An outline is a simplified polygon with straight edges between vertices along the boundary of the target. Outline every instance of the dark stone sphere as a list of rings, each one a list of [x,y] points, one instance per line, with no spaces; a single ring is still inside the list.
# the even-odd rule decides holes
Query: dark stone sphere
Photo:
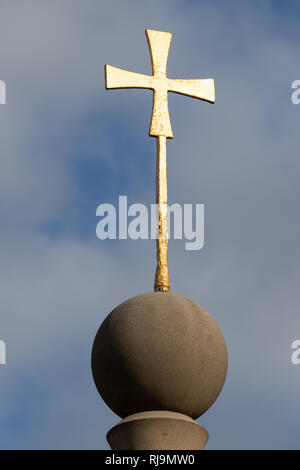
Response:
[[[92,350],[92,372],[97,389],[105,402],[116,414],[123,418],[131,414],[154,410],[163,410],[181,413],[195,419],[202,415],[214,402],[222,389],[227,374],[227,353],[225,341],[221,331],[212,316],[199,305],[183,296],[164,292],[154,292],[137,296],[126,301],[114,309],[103,322],[97,333]]]

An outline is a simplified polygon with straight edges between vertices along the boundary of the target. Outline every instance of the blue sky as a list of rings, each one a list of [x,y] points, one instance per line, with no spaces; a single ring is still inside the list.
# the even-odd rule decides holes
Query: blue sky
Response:
[[[300,258],[299,190],[300,107],[291,104],[291,83],[300,78],[299,35],[300,9],[298,1],[222,1],[68,0],[0,0],[0,78],[7,84],[7,105],[0,105],[0,200],[1,240],[0,291],[1,295],[0,338],[7,343],[7,366],[0,366],[0,443],[2,449],[108,449],[104,435],[118,420],[97,394],[90,371],[90,354],[94,337],[105,316],[124,299],[152,290],[155,267],[155,244],[151,241],[99,241],[96,237],[96,207],[103,202],[117,203],[119,195],[127,194],[129,202],[154,203],[155,141],[148,136],[153,94],[144,90],[104,90],[104,63],[142,73],[151,73],[150,60],[144,29],[148,28],[173,32],[167,75],[176,78],[216,78],[216,104],[212,105],[170,93],[169,103],[174,139],[168,142],[169,203],[205,203],[205,247],[199,252],[184,251],[184,241],[171,241],[169,251],[172,290],[202,304],[216,319],[226,338],[229,354],[229,373],[223,391],[211,409],[198,420],[210,433],[207,449],[299,449],[299,413],[300,367],[291,365],[291,342],[300,337],[299,292]]]

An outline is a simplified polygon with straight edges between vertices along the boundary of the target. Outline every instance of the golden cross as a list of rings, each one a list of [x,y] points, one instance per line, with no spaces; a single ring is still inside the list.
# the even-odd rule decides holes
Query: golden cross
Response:
[[[169,79],[166,74],[168,55],[172,37],[172,33],[150,30],[146,30],[146,34],[150,51],[153,72],[152,76],[130,72],[109,65],[105,66],[106,89],[127,88],[146,88],[153,89],[153,105],[152,118],[149,135],[157,138],[157,160],[156,183],[156,202],[158,206],[158,228],[157,251],[157,266],[154,287],[155,291],[170,291],[169,273],[167,262],[168,238],[167,211],[167,177],[166,138],[173,138],[168,106],[168,91],[186,95],[213,103],[215,102],[215,88],[213,79]]]

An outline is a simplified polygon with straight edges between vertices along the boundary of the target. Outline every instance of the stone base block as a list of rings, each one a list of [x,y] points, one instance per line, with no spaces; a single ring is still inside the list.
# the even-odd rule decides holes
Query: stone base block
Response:
[[[107,435],[108,442],[112,450],[203,450],[209,437],[207,430],[191,418],[183,414],[166,411],[149,411],[131,415],[125,418],[110,430]]]

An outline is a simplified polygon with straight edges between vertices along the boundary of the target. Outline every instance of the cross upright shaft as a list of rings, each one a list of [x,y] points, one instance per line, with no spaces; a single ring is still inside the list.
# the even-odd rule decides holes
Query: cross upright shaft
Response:
[[[182,94],[210,102],[215,103],[215,88],[213,79],[197,79],[193,80],[169,79],[166,74],[168,55],[172,37],[172,33],[150,30],[146,30],[152,63],[153,74],[152,76],[126,71],[109,65],[105,66],[106,89],[127,88],[146,88],[153,89],[153,109],[149,135],[157,138],[157,160],[156,183],[156,201],[158,205],[158,229],[157,252],[157,267],[155,279],[155,291],[170,291],[169,272],[167,262],[168,238],[167,213],[167,177],[166,138],[174,138],[168,108],[168,91]]]

